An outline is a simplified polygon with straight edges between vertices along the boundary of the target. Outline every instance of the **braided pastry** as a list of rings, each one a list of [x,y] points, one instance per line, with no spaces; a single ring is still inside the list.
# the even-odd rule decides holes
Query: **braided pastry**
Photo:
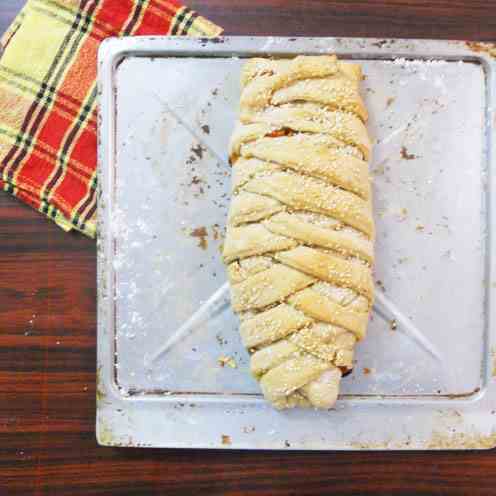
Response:
[[[374,231],[368,163],[372,149],[366,128],[367,112],[359,93],[361,70],[358,65],[340,61],[334,56],[300,56],[290,60],[251,59],[243,68],[240,118],[230,142],[230,160],[233,167],[233,192],[223,253],[228,270],[233,308],[240,318],[240,335],[251,356],[251,371],[259,381],[265,398],[277,408],[300,406],[331,408],[336,401],[342,374],[352,369],[354,343],[364,338],[373,299],[372,275]]]

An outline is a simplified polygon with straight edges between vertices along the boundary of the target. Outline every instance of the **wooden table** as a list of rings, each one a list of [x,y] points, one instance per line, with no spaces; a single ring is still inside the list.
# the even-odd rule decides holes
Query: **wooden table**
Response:
[[[27,494],[54,496],[133,495],[137,496],[187,494],[283,495],[333,494],[338,495],[496,495],[496,454],[492,452],[386,453],[282,453],[117,449],[99,448],[94,440],[96,333],[95,243],[77,234],[66,234],[39,214],[0,192],[0,496]],[[229,34],[407,37],[435,37],[483,40],[496,39],[496,0],[297,0],[193,0],[190,5],[225,28]],[[4,30],[24,0],[0,0],[0,32]]]

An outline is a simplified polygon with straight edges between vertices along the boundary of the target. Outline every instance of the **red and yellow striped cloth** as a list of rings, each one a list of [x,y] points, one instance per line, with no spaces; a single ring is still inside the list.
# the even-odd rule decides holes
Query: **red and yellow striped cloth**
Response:
[[[3,54],[0,60],[0,187],[42,212],[67,231],[74,228],[93,238],[96,232],[97,99],[96,78],[98,48],[101,41],[111,36],[168,34],[172,35],[217,36],[223,30],[174,0],[29,0],[2,39]]]

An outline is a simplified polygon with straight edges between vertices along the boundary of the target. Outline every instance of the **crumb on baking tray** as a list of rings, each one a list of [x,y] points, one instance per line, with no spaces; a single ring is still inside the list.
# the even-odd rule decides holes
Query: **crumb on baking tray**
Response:
[[[394,319],[390,321],[390,328],[393,332],[394,331],[397,329],[397,323],[396,319]]]
[[[203,125],[202,124],[201,129],[205,134],[210,134],[210,129],[209,125]]]
[[[406,220],[406,219],[408,215],[408,210],[405,208],[401,208],[399,214],[399,220],[402,221]]]
[[[417,229],[415,230],[420,232],[424,230],[425,228],[426,227],[422,224],[417,224],[416,228]]]
[[[231,445],[231,437],[227,435],[223,434],[221,436],[221,441],[223,445]]]
[[[237,368],[237,365],[235,361],[232,357],[226,356],[221,356],[218,358],[218,362],[221,367],[225,367],[226,365],[229,367],[234,369]]]
[[[368,375],[372,373],[372,369],[368,368],[369,367],[364,367],[363,369],[363,373],[364,375]]]

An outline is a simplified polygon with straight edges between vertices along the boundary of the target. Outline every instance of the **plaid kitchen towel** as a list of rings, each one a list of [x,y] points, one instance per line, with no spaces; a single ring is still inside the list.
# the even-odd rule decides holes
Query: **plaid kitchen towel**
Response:
[[[220,28],[174,0],[28,0],[26,5],[1,40],[3,52],[0,62],[0,187],[45,214],[66,230],[77,229],[94,238],[96,231],[97,99],[96,79],[98,46],[103,39],[113,36],[166,34],[171,35],[213,36],[221,34]]]

